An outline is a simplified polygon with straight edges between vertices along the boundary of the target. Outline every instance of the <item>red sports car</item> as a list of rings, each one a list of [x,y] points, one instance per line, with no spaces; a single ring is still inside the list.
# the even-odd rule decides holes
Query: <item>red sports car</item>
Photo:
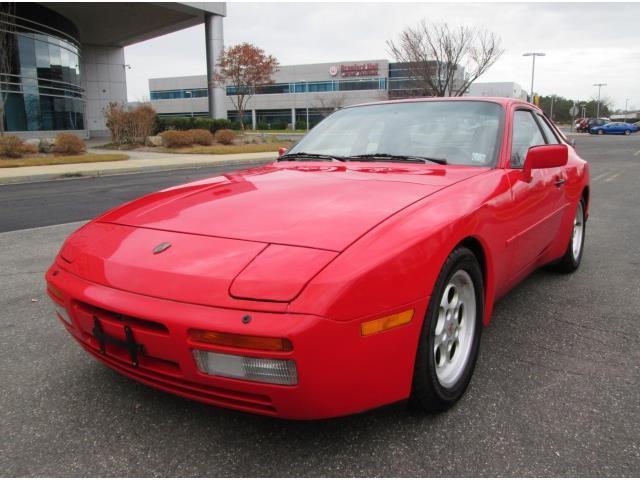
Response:
[[[413,99],[347,107],[329,116],[288,152],[270,165],[206,179],[154,193],[103,214],[69,236],[46,276],[47,288],[61,323],[84,349],[114,370],[153,387],[205,403],[255,413],[295,419],[316,419],[350,414],[410,398],[428,412],[442,411],[457,402],[468,385],[476,362],[482,329],[489,323],[494,302],[533,270],[549,263],[562,272],[573,272],[581,262],[589,203],[589,168],[561,133],[533,105],[513,99],[468,97],[452,99]]]

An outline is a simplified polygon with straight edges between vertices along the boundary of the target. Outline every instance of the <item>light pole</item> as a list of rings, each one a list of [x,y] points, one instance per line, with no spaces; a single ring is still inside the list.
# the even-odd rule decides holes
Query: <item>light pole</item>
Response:
[[[625,103],[625,121],[627,121],[628,111],[628,105],[630,98],[626,98]]]
[[[190,100],[189,105],[190,103],[191,117],[195,116],[194,115],[193,109],[193,105],[192,98],[193,98],[191,90],[186,90],[185,93],[189,95]]]
[[[532,58],[532,69],[531,84],[530,103],[533,103],[534,97],[534,86],[535,64],[535,60],[536,56],[546,56],[546,54],[541,52],[528,52],[523,54],[524,57],[531,56]]]
[[[601,87],[608,85],[605,83],[595,83],[597,84],[593,84],[593,86],[597,86],[598,88],[597,110],[596,114],[596,118],[600,118],[599,115],[600,107],[601,91]]]

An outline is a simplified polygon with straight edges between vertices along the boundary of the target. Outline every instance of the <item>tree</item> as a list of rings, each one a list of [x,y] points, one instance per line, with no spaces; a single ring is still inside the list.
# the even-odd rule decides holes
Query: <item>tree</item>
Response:
[[[0,45],[0,135],[4,135],[4,118],[6,101],[9,93],[13,67],[13,60],[15,37],[15,3],[9,2],[1,2],[0,7]]]
[[[452,27],[445,23],[429,23],[423,20],[414,27],[406,27],[400,34],[397,41],[387,40],[389,51],[396,61],[406,66],[408,75],[419,90],[434,96],[462,96],[473,82],[490,68],[504,52],[500,45],[500,39],[492,33],[482,28]]]
[[[214,77],[216,84],[222,88],[231,87],[232,91],[231,99],[238,112],[242,131],[244,131],[244,114],[247,103],[259,87],[273,83],[272,76],[277,70],[278,62],[275,57],[268,55],[261,49],[249,43],[244,43],[224,49],[218,65],[219,70]]]
[[[346,101],[346,97],[344,93],[340,92],[335,94],[325,95],[317,95],[314,99],[313,104],[314,108],[318,109],[321,116],[325,117],[329,115],[335,111],[343,107]]]

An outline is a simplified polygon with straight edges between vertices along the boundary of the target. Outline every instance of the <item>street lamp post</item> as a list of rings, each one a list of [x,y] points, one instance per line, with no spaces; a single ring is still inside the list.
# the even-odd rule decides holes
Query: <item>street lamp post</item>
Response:
[[[601,89],[602,86],[606,86],[608,84],[604,83],[595,83],[597,84],[593,84],[593,86],[597,86],[598,88],[597,110],[596,114],[596,118],[600,118],[599,115],[600,109]]]
[[[193,103],[192,98],[193,98],[191,90],[186,90],[184,93],[189,95],[190,100],[189,105],[190,103],[191,117],[195,116],[194,115],[193,108]]]
[[[523,54],[524,57],[531,56],[532,58],[532,68],[531,85],[530,100],[529,98],[530,103],[533,103],[534,97],[534,86],[535,64],[535,60],[536,56],[546,56],[546,54],[541,52],[528,52]]]
[[[627,121],[628,111],[628,105],[630,98],[626,98],[625,103],[625,121]]]

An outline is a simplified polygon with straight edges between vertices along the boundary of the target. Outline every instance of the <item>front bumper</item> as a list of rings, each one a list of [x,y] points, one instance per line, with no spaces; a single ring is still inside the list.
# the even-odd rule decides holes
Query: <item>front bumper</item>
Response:
[[[314,419],[335,417],[359,412],[406,399],[410,394],[417,342],[428,298],[398,308],[415,310],[414,318],[409,324],[364,338],[360,332],[360,324],[370,318],[341,322],[311,315],[234,310],[177,302],[135,294],[88,282],[54,265],[46,274],[46,280],[62,297],[61,302],[71,315],[71,323],[61,322],[86,351],[114,370],[157,389],[209,404],[253,413],[293,419]],[[299,382],[293,386],[277,385],[209,375],[198,371],[192,352],[193,348],[204,349],[201,344],[195,345],[188,337],[188,329],[200,329],[239,334],[287,338],[293,343],[293,350],[289,352],[259,352],[231,347],[208,345],[206,349],[217,352],[265,358],[293,359],[296,363]],[[134,361],[126,347],[101,343],[94,334],[96,316],[105,334],[125,340],[125,326],[143,348]],[[249,324],[241,321],[247,314],[252,318]]]

